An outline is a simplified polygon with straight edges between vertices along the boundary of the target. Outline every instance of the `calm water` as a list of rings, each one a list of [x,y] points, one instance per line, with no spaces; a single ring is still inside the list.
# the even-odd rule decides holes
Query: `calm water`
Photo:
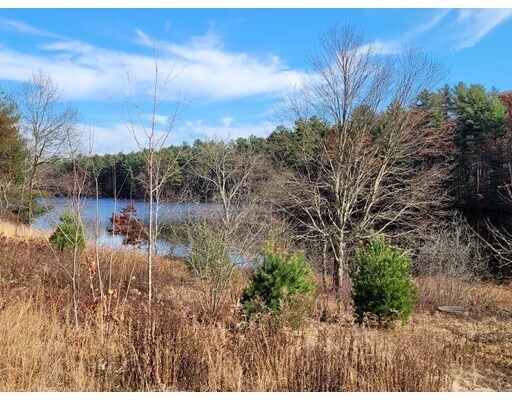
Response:
[[[123,199],[115,201],[109,198],[101,198],[96,201],[96,199],[85,199],[82,204],[82,218],[86,232],[86,236],[90,241],[95,239],[96,221],[98,218],[99,226],[98,243],[102,245],[107,245],[117,247],[122,247],[123,236],[119,235],[113,235],[106,230],[111,227],[110,218],[113,212],[118,213],[120,209],[127,206],[131,200]],[[209,206],[192,204],[174,203],[159,203],[159,222],[178,222],[195,215],[206,210]],[[50,211],[35,219],[32,226],[39,229],[50,230],[54,230],[58,222],[60,213],[70,206],[71,200],[67,198],[50,198],[43,201],[44,205],[48,206]],[[177,256],[182,256],[186,255],[188,250],[186,246],[171,242],[168,240],[160,239],[157,246],[159,254],[171,254]],[[142,200],[134,200],[133,202],[137,212],[137,216],[144,221],[148,221],[149,208],[148,204]]]
[[[110,198],[102,198],[98,199],[85,199],[81,204],[82,209],[81,213],[87,240],[95,241],[96,221],[98,221],[98,244],[105,246],[120,247],[132,247],[123,244],[124,235],[112,235],[107,229],[112,227],[110,220],[113,212],[117,213],[131,202],[127,199],[120,199],[116,201]],[[159,223],[174,223],[182,221],[195,219],[206,212],[218,210],[218,206],[212,205],[163,202],[159,204],[158,211]],[[42,204],[48,206],[48,212],[35,219],[32,226],[39,229],[54,231],[59,221],[59,214],[71,205],[71,200],[67,198],[51,198],[42,200]],[[179,257],[189,255],[189,247],[183,244],[177,243],[164,238],[159,238],[156,251],[160,254],[167,254]],[[149,204],[142,200],[133,200],[134,205],[137,212],[137,217],[143,221],[148,222]],[[252,265],[253,257],[242,255],[235,251],[230,251],[229,256],[236,265],[243,266]],[[147,249],[146,245],[142,244],[136,248]]]

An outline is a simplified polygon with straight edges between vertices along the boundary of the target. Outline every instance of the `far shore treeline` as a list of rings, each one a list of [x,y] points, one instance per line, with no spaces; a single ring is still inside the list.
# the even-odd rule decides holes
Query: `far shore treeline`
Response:
[[[487,90],[483,85],[460,83],[453,87],[445,86],[438,91],[421,93],[413,112],[420,114],[426,119],[418,129],[442,130],[447,132],[449,139],[438,145],[450,150],[450,171],[444,184],[452,199],[448,207],[463,210],[468,214],[491,211],[512,212],[512,206],[503,198],[512,179],[512,92],[501,92],[497,89]],[[279,126],[265,138],[252,135],[247,138],[238,138],[229,141],[228,145],[232,151],[243,157],[259,155],[267,159],[271,168],[267,172],[288,169],[306,172],[304,152],[315,153],[327,136],[330,126],[317,117],[313,117],[308,120],[298,120],[293,127]],[[98,177],[99,197],[145,199],[145,158],[142,150],[128,153],[82,156],[81,163]],[[197,140],[190,144],[185,142],[178,146],[173,145],[161,150],[164,159],[177,160],[177,171],[164,187],[165,197],[171,200],[184,200],[206,202],[213,201],[214,191],[206,180],[197,175],[197,170],[212,175],[213,171],[205,171],[208,167],[206,148],[218,145],[217,141]],[[59,183],[58,177],[72,169],[72,163],[64,159],[57,161],[47,173],[46,181],[54,195],[68,196],[67,186]],[[8,157],[2,149],[2,158]],[[95,193],[91,183],[90,194]]]

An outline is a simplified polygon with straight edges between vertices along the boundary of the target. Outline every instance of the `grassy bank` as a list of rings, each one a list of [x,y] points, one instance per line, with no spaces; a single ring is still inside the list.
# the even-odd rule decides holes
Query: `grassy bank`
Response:
[[[49,238],[51,233],[49,231],[45,231],[32,228],[29,226],[21,224],[16,224],[9,222],[4,221],[0,219],[0,232],[4,237],[9,238],[14,238],[19,240],[24,239],[35,239],[33,238],[45,239]]]
[[[248,280],[248,272],[242,271],[223,299],[220,311],[213,316],[208,314],[208,297],[212,289],[208,284],[194,280],[181,262],[160,257],[156,260],[154,272],[155,296],[154,314],[150,320],[146,310],[147,291],[144,253],[88,247],[83,255],[79,289],[79,326],[74,324],[68,268],[72,254],[55,254],[48,245],[46,235],[29,233],[24,236],[2,235],[0,242],[0,391],[137,391],[141,390],[206,391],[401,391],[512,390],[512,286],[477,283],[463,287],[443,277],[432,277],[416,280],[420,291],[420,301],[410,323],[397,329],[381,330],[353,324],[347,286],[338,302],[328,289],[318,291],[312,316],[299,330],[285,323],[286,315],[281,323],[273,321],[245,322],[240,317],[238,300]],[[469,311],[463,315],[442,314],[435,311],[457,287],[459,291],[459,303]]]

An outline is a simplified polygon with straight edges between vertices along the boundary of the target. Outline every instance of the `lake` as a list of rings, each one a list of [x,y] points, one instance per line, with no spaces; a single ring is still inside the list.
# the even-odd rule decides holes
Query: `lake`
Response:
[[[106,230],[111,227],[110,218],[113,212],[117,213],[131,202],[127,199],[119,199],[115,201],[111,198],[101,198],[97,200],[93,198],[83,200],[82,218],[88,240],[95,240],[96,218],[99,224],[98,244],[119,247],[123,246],[123,235],[113,235]],[[159,222],[173,223],[183,221],[215,206],[165,202],[159,204]],[[50,198],[41,200],[40,204],[47,206],[49,211],[34,220],[32,227],[40,229],[53,231],[58,223],[60,213],[72,204],[69,198]],[[171,254],[175,256],[185,256],[188,252],[187,246],[164,239],[158,239],[157,250],[159,254]],[[149,208],[148,203],[142,200],[133,200],[137,213],[138,218],[145,222],[148,222]]]
[[[97,199],[92,198],[83,200],[82,218],[88,240],[95,241],[96,215],[98,209],[99,234],[98,243],[102,245],[117,247],[134,247],[123,245],[123,236],[110,234],[106,229],[111,227],[110,218],[113,212],[119,213],[119,211],[130,203],[130,199],[119,199],[115,201],[111,198],[101,198]],[[159,205],[159,223],[174,223],[197,218],[206,211],[215,211],[220,207],[216,205],[163,202]],[[71,200],[67,198],[51,198],[41,201],[49,206],[49,211],[35,219],[32,226],[39,229],[54,231],[58,222],[60,213],[69,205]],[[487,230],[484,220],[489,220],[499,227],[505,226],[512,233],[511,215],[501,212],[492,213],[488,212],[484,214],[466,213],[469,222],[476,231],[488,240],[492,240]],[[189,248],[184,244],[173,242],[164,238],[159,238],[157,245],[158,254],[167,254],[179,257],[189,255]],[[142,200],[133,200],[139,218],[147,223],[149,211],[148,203]],[[499,268],[499,261],[491,257],[491,271],[502,276],[512,276],[512,268],[508,267],[503,269]],[[252,257],[239,255],[235,252],[230,252],[230,256],[238,266],[253,264]],[[144,244],[140,248],[145,249]]]
[[[87,241],[95,241],[96,219],[99,223],[98,244],[104,246],[110,246],[116,248],[134,248],[147,249],[147,245],[143,244],[136,246],[123,244],[124,235],[112,235],[107,229],[112,227],[110,218],[114,212],[118,214],[120,210],[130,204],[131,200],[127,199],[119,199],[115,201],[111,198],[89,198],[82,201],[82,221],[84,225]],[[159,224],[166,223],[177,223],[196,219],[205,213],[219,210],[219,205],[160,202],[158,209]],[[35,219],[31,226],[38,229],[53,231],[59,222],[59,215],[72,204],[70,198],[56,198],[41,199],[40,204],[47,207],[48,211]],[[157,242],[157,254],[169,255],[180,257],[187,256],[190,252],[189,247],[185,244],[174,242],[165,238],[161,235]],[[228,251],[229,257],[239,267],[252,265],[254,261],[254,256],[243,255],[236,251]],[[132,200],[137,213],[137,217],[144,222],[148,222],[149,210],[149,204],[142,200]]]

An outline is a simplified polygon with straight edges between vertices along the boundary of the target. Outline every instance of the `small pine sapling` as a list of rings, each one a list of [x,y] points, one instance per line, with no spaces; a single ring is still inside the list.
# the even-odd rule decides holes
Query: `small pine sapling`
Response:
[[[411,263],[407,256],[401,251],[393,248],[382,238],[373,238],[366,247],[357,249],[356,264],[351,274],[353,288],[352,295],[355,315],[358,322],[370,321],[380,326],[389,326],[396,321],[406,322],[411,314],[418,296],[411,275]]]
[[[84,249],[86,243],[84,230],[83,226],[72,213],[68,211],[64,211],[59,218],[59,222],[54,232],[50,238],[50,242],[58,251],[63,251],[69,248],[74,248],[75,246],[79,249]]]
[[[308,314],[315,289],[315,284],[312,278],[310,267],[303,252],[299,252],[289,255],[279,249],[272,243],[268,243],[263,252],[262,259],[252,278],[250,286],[245,290],[242,300],[244,315],[251,316],[262,313],[271,313],[280,314],[285,308],[288,310],[300,307],[302,314]]]

